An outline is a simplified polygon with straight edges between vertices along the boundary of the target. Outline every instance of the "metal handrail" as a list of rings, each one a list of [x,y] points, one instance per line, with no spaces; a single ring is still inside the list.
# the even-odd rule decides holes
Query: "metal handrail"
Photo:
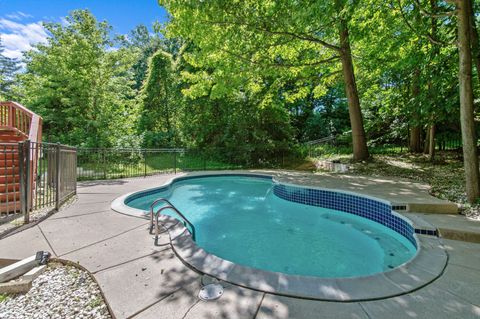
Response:
[[[159,229],[159,223],[158,219],[161,212],[162,211],[166,209],[170,209],[174,210],[183,220],[185,224],[186,223],[190,226],[192,231],[191,230],[192,239],[195,240],[195,228],[193,224],[174,206],[168,200],[164,198],[160,198],[153,202],[151,206],[151,218],[153,223],[153,208],[156,204],[160,202],[164,202],[168,204],[168,206],[164,206],[162,207],[156,212],[155,217],[155,245],[159,244],[158,243]]]
[[[150,205],[150,226],[149,231],[151,235],[153,233],[154,221],[154,206],[159,203],[162,202],[164,202],[171,206],[173,206],[173,205],[168,199],[164,198],[160,198],[156,200]]]

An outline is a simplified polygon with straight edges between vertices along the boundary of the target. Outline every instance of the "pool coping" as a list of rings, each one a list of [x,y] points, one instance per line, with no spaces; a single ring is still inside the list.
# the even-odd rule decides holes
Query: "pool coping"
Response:
[[[178,220],[170,216],[162,215],[158,219],[168,232],[173,250],[177,256],[183,263],[200,272],[230,283],[244,287],[268,293],[303,298],[329,301],[346,302],[382,299],[405,294],[422,288],[441,276],[447,264],[448,256],[439,238],[415,234],[414,236],[417,242],[417,253],[411,260],[389,271],[361,277],[335,278],[326,278],[309,276],[293,275],[263,270],[239,265],[209,253],[195,243],[188,229]],[[281,182],[272,175],[266,174],[233,172],[229,173],[191,173],[178,177],[174,177],[161,186],[147,189],[153,191],[163,189],[170,186],[174,181],[197,177],[229,175],[267,177],[275,181],[285,184],[308,188],[319,189],[324,188]],[[125,200],[132,195],[143,191],[141,190],[120,196],[112,202],[111,208],[120,213],[142,218],[148,218],[150,213],[124,205]],[[365,195],[336,189],[328,189],[389,203],[388,201]],[[408,218],[400,216],[405,220],[411,224]]]

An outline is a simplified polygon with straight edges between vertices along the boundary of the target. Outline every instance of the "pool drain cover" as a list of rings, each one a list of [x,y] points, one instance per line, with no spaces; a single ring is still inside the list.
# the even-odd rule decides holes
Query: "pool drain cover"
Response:
[[[198,295],[200,299],[206,301],[211,300],[215,300],[219,298],[223,295],[224,289],[222,285],[218,284],[209,284],[202,287]]]

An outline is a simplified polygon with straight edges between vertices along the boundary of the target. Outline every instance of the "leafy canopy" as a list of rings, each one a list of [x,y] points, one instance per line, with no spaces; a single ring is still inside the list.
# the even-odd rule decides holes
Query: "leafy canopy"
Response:
[[[98,22],[90,12],[82,10],[72,12],[66,19],[67,24],[53,23],[44,24],[50,35],[46,44],[40,44],[27,53],[27,71],[21,77],[24,93],[24,103],[40,114],[44,116],[44,124],[50,140],[76,145],[95,146],[110,146],[123,135],[134,129],[136,112],[132,76],[132,66],[136,58],[135,54],[129,49],[115,47],[110,37],[110,27],[107,22]]]

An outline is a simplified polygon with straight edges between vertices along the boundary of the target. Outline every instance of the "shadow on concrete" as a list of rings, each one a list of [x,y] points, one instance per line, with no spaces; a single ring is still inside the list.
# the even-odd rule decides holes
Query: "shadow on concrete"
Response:
[[[121,179],[113,179],[109,180],[98,180],[86,181],[82,181],[78,183],[78,188],[90,187],[103,185],[112,186],[118,186],[123,185],[128,183],[128,181]]]

